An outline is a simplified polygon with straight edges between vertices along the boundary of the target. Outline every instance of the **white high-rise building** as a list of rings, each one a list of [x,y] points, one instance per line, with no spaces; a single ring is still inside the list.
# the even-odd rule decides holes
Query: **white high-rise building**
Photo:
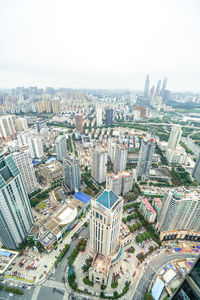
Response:
[[[55,143],[56,148],[57,160],[62,161],[63,161],[63,158],[66,157],[67,153],[67,149],[66,138],[64,135],[61,135],[57,137]]]
[[[29,148],[25,146],[26,147],[20,148],[20,151],[12,153],[13,158],[16,164],[20,171],[26,192],[29,193],[30,193],[37,189],[38,187],[38,185],[35,174],[30,153]]]
[[[114,162],[116,147],[116,143],[112,141],[114,140],[110,139],[108,141],[108,154],[110,158],[112,163]]]
[[[27,121],[25,117],[18,117],[20,118],[16,118],[15,121],[16,128],[17,132],[19,132],[24,131],[28,129]]]
[[[92,149],[92,156],[91,173],[92,177],[100,184],[106,181],[107,167],[107,152],[103,151],[105,150],[98,149],[94,149],[93,151]]]
[[[151,135],[146,135],[148,136],[144,137],[141,143],[140,153],[139,154],[139,158],[137,166],[137,177],[141,176],[142,180],[146,180],[148,178],[150,170],[155,149],[155,142]]]
[[[102,116],[103,112],[102,107],[101,105],[97,105],[96,112],[97,110],[97,126],[102,126],[102,122],[103,124],[102,120]]]
[[[120,172],[125,170],[126,169],[126,165],[127,161],[128,152],[126,147],[121,145],[117,145],[116,148],[115,153],[114,164],[113,168],[114,172]]]
[[[29,199],[24,187],[21,174],[11,155],[7,156],[0,155],[0,160],[0,238],[4,246],[9,249],[17,249],[24,240],[26,236],[34,224],[34,219],[32,213]]]
[[[183,230],[190,231],[200,231],[200,198],[198,192],[189,192],[182,194],[178,192],[173,192],[169,191],[163,199],[162,203],[162,207],[158,216],[157,228],[162,232]]]
[[[0,116],[0,138],[2,138],[6,140],[15,138],[16,134],[16,132],[14,124],[13,116],[11,115],[2,115],[4,116]]]
[[[124,195],[128,192],[132,190],[134,176],[133,172],[127,170],[127,171],[118,172],[118,173],[107,174],[106,181],[106,187],[107,189],[111,189],[116,195],[120,195],[120,194]]]
[[[27,140],[30,151],[31,157],[34,159],[42,159],[44,156],[43,146],[41,137],[38,135],[30,135],[32,136],[27,136]]]
[[[172,150],[176,150],[178,145],[179,145],[179,143],[182,133],[181,126],[179,125],[173,125],[171,131],[170,136],[168,142],[167,148]]]
[[[81,179],[79,163],[78,159],[75,158],[71,156],[68,156],[63,159],[64,171],[64,180],[67,185],[70,189],[70,191],[75,191],[75,192],[79,190],[81,185]]]

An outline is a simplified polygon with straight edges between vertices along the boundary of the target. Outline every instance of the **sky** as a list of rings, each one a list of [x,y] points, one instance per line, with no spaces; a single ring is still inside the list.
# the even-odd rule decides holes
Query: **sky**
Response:
[[[173,91],[187,91],[200,92],[200,0],[76,0],[0,0],[0,88],[13,88],[17,86],[34,86],[43,87],[47,86],[77,88],[126,88],[138,90],[143,90],[146,74],[150,74],[150,84],[156,85],[158,79],[168,78],[168,84],[167,88]]]

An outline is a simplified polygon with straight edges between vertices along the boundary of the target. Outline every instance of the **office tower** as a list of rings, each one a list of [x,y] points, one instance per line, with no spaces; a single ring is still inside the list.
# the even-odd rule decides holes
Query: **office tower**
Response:
[[[35,174],[30,153],[29,148],[25,146],[25,147],[19,149],[21,150],[13,153],[12,152],[13,159],[17,166],[20,171],[23,183],[24,183],[24,186],[27,193],[31,193],[32,192],[38,188],[38,185]]]
[[[199,255],[196,259],[196,260],[190,271],[184,277],[184,279],[180,286],[176,289],[175,293],[172,297],[171,299],[174,300],[199,300],[200,298],[200,257]]]
[[[91,173],[92,177],[100,184],[106,181],[107,167],[107,152],[101,149],[94,149],[92,152],[92,158]]]
[[[134,176],[133,172],[126,170],[128,171],[124,171],[116,173],[108,173],[106,179],[106,187],[107,189],[111,189],[116,195],[121,195],[119,194],[125,195],[126,193],[131,191],[132,189],[133,184]]]
[[[55,141],[56,150],[57,160],[58,160],[62,162],[64,157],[66,157],[67,153],[67,149],[66,138],[64,135],[61,135],[57,137]]]
[[[16,128],[17,132],[19,132],[24,131],[28,129],[27,121],[26,118],[22,117],[18,118],[16,118],[15,121]]]
[[[163,97],[163,101],[167,102],[169,100],[170,96],[170,90],[165,90]]]
[[[160,93],[161,94],[159,95],[163,97],[166,89],[167,83],[167,77],[165,77],[163,83]]]
[[[143,95],[144,97],[148,97],[149,91],[149,81],[150,83],[149,79],[149,75],[146,76],[144,91]]]
[[[113,109],[109,108],[107,109],[106,110],[106,126],[112,126],[113,124]]]
[[[162,206],[158,218],[157,227],[161,232],[176,231],[182,230],[183,231],[200,231],[200,220],[199,216],[200,210],[200,201],[199,194],[194,192],[188,192],[184,194],[169,191],[165,196],[162,202]]]
[[[15,138],[16,134],[16,132],[14,124],[13,116],[9,115],[2,115],[4,116],[0,116],[0,138],[2,138],[6,140]]]
[[[44,156],[43,146],[41,138],[39,135],[29,135],[31,136],[27,136],[27,141],[30,151],[30,152],[32,159],[42,159]]]
[[[195,166],[192,172],[192,176],[200,183],[200,153],[199,156],[195,164]]]
[[[148,178],[150,170],[155,149],[155,142],[151,135],[149,134],[145,137],[144,137],[141,143],[140,153],[139,154],[139,158],[137,166],[137,177],[141,176],[142,180],[146,180]]]
[[[167,148],[172,150],[176,150],[178,145],[179,145],[179,143],[182,133],[181,126],[179,125],[173,125],[171,131],[167,146]]]
[[[97,115],[97,126],[102,126],[102,113],[103,115],[102,106],[101,105],[97,105],[96,111]]]
[[[79,163],[78,159],[76,159],[72,156],[68,156],[63,159],[64,169],[64,181],[67,185],[69,188],[71,192],[75,192],[79,190],[81,185],[81,179]]]
[[[161,80],[158,80],[157,86],[156,89],[155,95],[158,96],[160,95],[160,92]]]
[[[116,146],[115,155],[113,168],[114,172],[118,172],[123,171],[126,169],[127,158],[128,154],[127,149],[126,147],[121,145],[118,145]]]
[[[75,125],[76,131],[82,133],[83,132],[83,128],[82,115],[75,115]]]
[[[115,194],[110,190],[104,190],[99,197],[91,201],[90,233],[90,250],[94,257],[94,259],[91,267],[89,270],[89,278],[91,281],[98,282],[102,284],[106,284],[109,272],[111,261],[110,255],[113,255],[120,245],[120,241],[119,239],[121,223],[123,206],[123,199]]]
[[[153,85],[149,93],[149,99],[151,99],[151,98],[154,94],[155,89],[155,85],[154,87]]]
[[[30,202],[26,193],[20,172],[13,159],[11,155],[7,156],[1,155],[0,160],[0,238],[3,244],[6,248],[13,249],[17,249],[24,240],[27,234],[34,224],[34,220],[31,209]]]

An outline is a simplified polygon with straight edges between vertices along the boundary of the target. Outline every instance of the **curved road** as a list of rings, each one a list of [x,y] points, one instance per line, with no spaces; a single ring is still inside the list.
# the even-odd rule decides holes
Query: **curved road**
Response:
[[[197,256],[198,255],[186,254],[180,254],[170,255],[167,253],[161,253],[155,256],[150,262],[145,271],[145,272],[141,278],[139,283],[133,296],[132,300],[144,300],[144,297],[146,293],[147,293],[150,286],[152,280],[154,276],[159,270],[162,266],[171,261],[176,259],[189,258],[196,258]]]

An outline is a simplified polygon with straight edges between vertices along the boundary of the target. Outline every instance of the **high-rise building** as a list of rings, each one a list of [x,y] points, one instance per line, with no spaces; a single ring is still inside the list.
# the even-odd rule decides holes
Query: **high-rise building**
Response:
[[[155,94],[157,95],[155,96],[159,96],[160,94],[161,80],[158,80],[158,81]]]
[[[140,210],[145,219],[150,223],[154,223],[156,219],[156,215],[157,215],[155,210],[153,208],[150,203],[147,199],[143,199],[140,203]]]
[[[199,156],[197,160],[194,168],[192,172],[192,176],[200,183],[200,153]]]
[[[92,156],[91,173],[92,177],[100,184],[106,181],[107,167],[107,152],[101,149],[94,149],[92,152]]]
[[[20,172],[13,159],[11,155],[7,156],[1,155],[0,160],[0,238],[3,244],[6,248],[13,249],[17,249],[22,241],[23,242],[27,234],[34,224],[34,220],[31,209],[30,202],[26,193]]]
[[[15,121],[16,128],[17,132],[19,132],[24,131],[28,129],[27,121],[26,118],[22,117],[18,118],[16,118]]]
[[[103,112],[102,107],[101,105],[97,105],[96,111],[97,113],[97,126],[102,126],[102,116]]]
[[[106,110],[106,126],[112,126],[113,124],[113,109],[109,108],[107,109]]]
[[[163,83],[160,93],[161,94],[159,95],[163,97],[166,89],[167,83],[167,77],[165,77]]]
[[[110,158],[112,163],[114,162],[116,147],[116,145],[114,141],[110,138],[108,140],[108,154]]]
[[[42,159],[44,156],[43,146],[41,137],[38,135],[28,135],[27,137],[27,141],[30,151],[30,152],[32,159]]]
[[[171,299],[174,300],[199,300],[200,298],[200,256],[198,256],[194,264],[188,274],[185,275],[183,281],[174,294]]]
[[[2,115],[4,116],[0,116],[0,138],[2,138],[6,140],[15,138],[16,134],[16,132],[14,124],[13,116],[9,115]]]
[[[78,159],[75,158],[71,156],[68,156],[63,159],[64,171],[64,180],[68,187],[69,187],[70,191],[75,191],[75,192],[79,190],[81,185],[81,179],[79,163]]]
[[[38,184],[36,178],[33,166],[31,157],[30,152],[28,147],[22,147],[24,148],[20,148],[20,151],[12,153],[13,158],[18,168],[19,168],[24,186],[27,193],[31,193],[32,192],[38,188]]]
[[[51,102],[52,106],[52,112],[55,114],[60,113],[60,101],[56,100],[54,100]]]
[[[141,176],[142,180],[146,180],[148,178],[150,170],[155,149],[155,142],[151,135],[146,135],[148,136],[144,137],[141,143],[140,153],[139,154],[139,158],[137,166],[137,177]]]
[[[82,115],[75,115],[75,123],[76,131],[82,133],[83,132],[83,128]]]
[[[143,106],[136,105],[136,110],[139,110],[140,112],[140,116],[143,120],[144,119],[147,117],[147,108]]]
[[[56,138],[55,142],[56,150],[57,160],[58,160],[62,162],[64,157],[66,157],[67,153],[67,149],[66,138],[64,135],[60,135]]]
[[[167,148],[172,150],[176,150],[178,145],[179,145],[179,143],[182,133],[181,126],[179,125],[173,125],[171,131],[167,146]]]
[[[95,282],[99,282],[102,284],[106,283],[109,271],[111,260],[110,255],[111,257],[120,246],[120,241],[119,239],[121,223],[123,207],[123,199],[115,194],[110,190],[104,190],[99,197],[91,201],[90,233],[90,250],[94,257],[93,263],[89,271],[89,279]]]
[[[126,170],[128,171],[124,171],[116,173],[107,173],[106,182],[106,187],[107,189],[111,189],[116,195],[120,195],[120,194],[124,195],[128,192],[132,190],[134,176],[133,172]]]
[[[200,232],[200,217],[199,219],[200,211],[200,201],[199,194],[194,192],[188,192],[184,194],[177,192],[173,192],[169,191],[164,197],[162,202],[162,206],[160,212],[158,216],[157,228],[162,232],[177,231],[181,230],[184,231],[195,231]]]
[[[149,91],[149,83],[150,83],[149,79],[149,75],[146,76],[144,91],[144,95],[143,93],[144,97],[148,97]]]
[[[118,172],[125,171],[126,167],[128,152],[126,147],[121,145],[116,145],[115,155],[113,168],[114,172]]]

